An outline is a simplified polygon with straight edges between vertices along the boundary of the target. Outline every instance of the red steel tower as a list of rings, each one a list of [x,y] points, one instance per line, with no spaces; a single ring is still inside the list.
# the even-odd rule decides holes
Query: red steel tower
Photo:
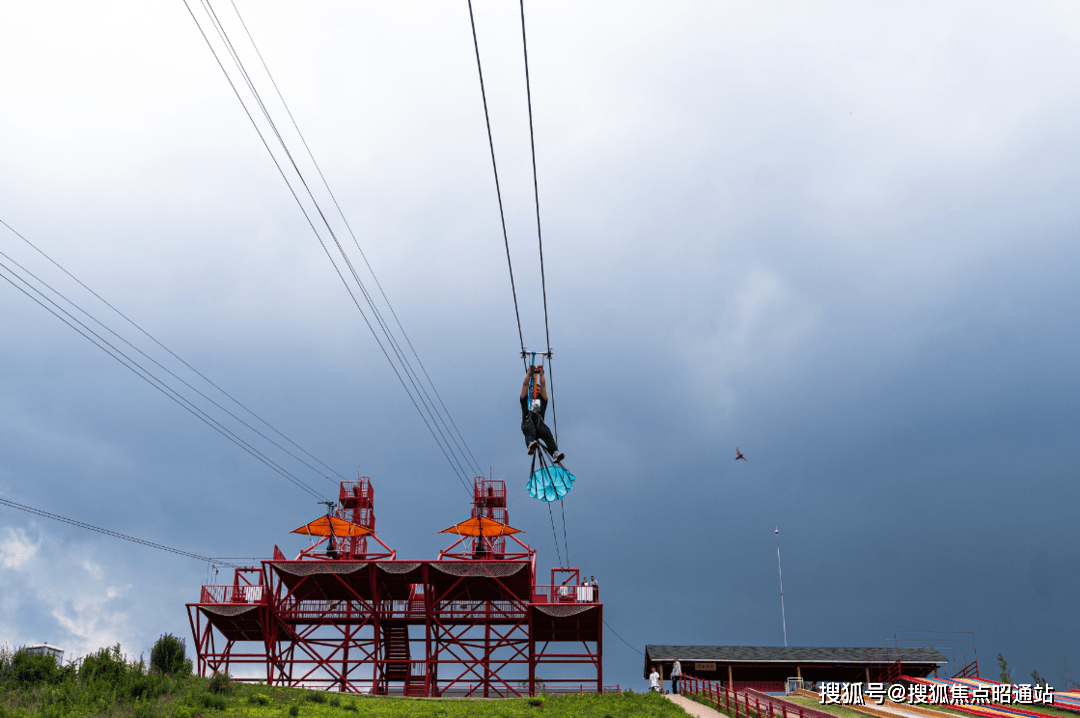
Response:
[[[328,690],[435,697],[447,695],[497,697],[533,695],[539,686],[549,691],[602,690],[603,607],[596,587],[581,585],[578,568],[552,569],[550,583],[536,584],[536,552],[515,536],[460,536],[434,560],[403,561],[373,533],[337,539],[325,537],[289,561],[275,545],[274,558],[261,561],[261,567],[237,568],[231,586],[203,586],[199,602],[187,604],[201,675],[227,670],[237,680],[264,681],[270,685],[320,687]],[[373,532],[375,524],[373,492],[370,479],[362,477],[356,482],[342,482],[336,516]],[[508,524],[505,482],[476,477],[471,515]]]

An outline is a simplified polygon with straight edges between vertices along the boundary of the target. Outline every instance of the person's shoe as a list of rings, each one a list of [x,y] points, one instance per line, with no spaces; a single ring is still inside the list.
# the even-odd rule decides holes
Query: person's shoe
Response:
[[[561,462],[565,457],[564,453],[558,450],[552,457],[554,464],[561,464]]]
[[[528,453],[530,456],[533,455],[539,446],[539,442],[535,440],[528,445]]]

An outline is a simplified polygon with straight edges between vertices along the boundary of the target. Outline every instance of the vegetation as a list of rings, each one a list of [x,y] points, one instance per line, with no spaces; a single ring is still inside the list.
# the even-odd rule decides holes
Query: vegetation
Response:
[[[178,638],[170,634],[163,634],[155,644],[151,652],[150,664],[152,669],[161,674],[182,676],[191,675],[193,667],[192,661],[186,658],[186,644],[184,639]]]
[[[234,682],[222,673],[207,679],[192,676],[190,662],[183,653],[183,641],[163,635],[151,652],[151,663],[124,656],[119,645],[98,651],[79,662],[59,667],[52,657],[0,650],[0,718],[287,718],[395,718],[399,717],[464,718],[515,718],[527,716],[534,718],[645,718],[686,715],[681,709],[657,694],[551,695],[505,700],[463,699],[421,699],[351,695]]]
[[[997,662],[1000,670],[999,679],[1002,683],[1011,684],[1013,683],[1011,673],[1006,660],[1000,652],[997,656]]]

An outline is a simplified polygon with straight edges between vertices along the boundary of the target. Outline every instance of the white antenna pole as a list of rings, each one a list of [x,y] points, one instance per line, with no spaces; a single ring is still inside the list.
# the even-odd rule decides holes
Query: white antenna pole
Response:
[[[788,645],[786,631],[786,617],[784,603],[784,599],[782,579],[782,568],[780,556],[779,532],[777,527],[775,530],[777,541],[778,567],[780,583],[780,591],[782,611],[782,618],[784,638],[784,644],[786,648]]]

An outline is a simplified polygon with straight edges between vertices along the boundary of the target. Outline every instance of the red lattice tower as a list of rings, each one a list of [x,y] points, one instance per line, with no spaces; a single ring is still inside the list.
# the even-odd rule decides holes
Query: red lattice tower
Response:
[[[544,691],[602,691],[603,606],[596,587],[581,584],[577,568],[553,569],[549,584],[536,584],[536,552],[514,535],[479,539],[460,535],[433,560],[404,561],[375,534],[345,539],[339,551],[325,537],[289,560],[275,545],[273,558],[256,567],[237,568],[232,585],[203,586],[199,602],[187,604],[201,676],[228,671],[235,680],[383,695],[512,697]],[[374,531],[373,489],[367,476],[341,483],[339,517]],[[506,483],[477,476],[472,497],[472,514],[507,524]]]

